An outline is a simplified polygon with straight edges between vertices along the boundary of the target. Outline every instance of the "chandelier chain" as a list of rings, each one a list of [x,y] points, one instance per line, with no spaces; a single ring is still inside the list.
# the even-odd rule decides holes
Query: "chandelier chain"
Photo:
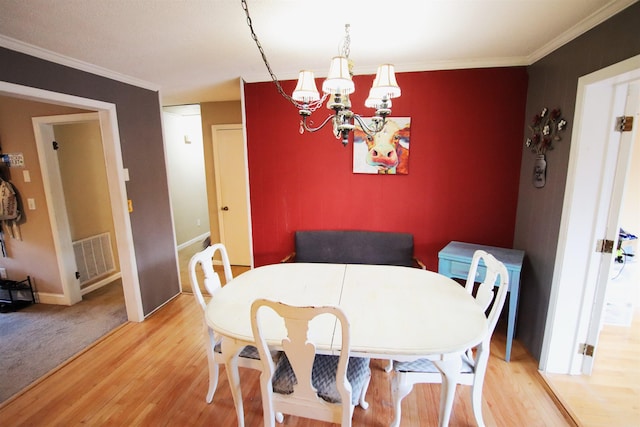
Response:
[[[276,86],[279,93],[290,102],[298,109],[305,108],[311,111],[317,110],[323,103],[327,96],[326,94],[319,100],[307,105],[300,104],[284,91],[280,83],[272,69],[268,61],[263,48],[254,30],[248,7],[246,0],[241,0],[241,4],[246,16],[252,39],[253,39],[261,55],[263,61],[272,80]]]

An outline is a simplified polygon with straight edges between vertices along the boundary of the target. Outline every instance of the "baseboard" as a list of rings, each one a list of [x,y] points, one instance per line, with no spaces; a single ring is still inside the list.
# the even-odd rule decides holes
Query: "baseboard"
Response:
[[[35,291],[37,303],[56,305],[62,305],[69,306],[68,301],[64,294],[57,294]],[[100,288],[112,282],[117,279],[121,278],[121,273],[117,272],[93,284],[81,289],[81,294],[84,295],[92,291]]]
[[[177,246],[178,251],[198,242],[203,242],[206,238],[210,236],[210,232],[208,232],[201,235],[195,237],[186,242],[183,243]]]
[[[111,283],[115,280],[120,279],[122,276],[121,272],[117,272],[110,275],[88,286],[81,289],[81,294],[84,295],[102,287]]]
[[[67,300],[63,294],[56,294],[40,292],[35,291],[36,301],[43,304],[64,305],[68,305]]]
[[[573,427],[581,427],[581,424],[579,423],[577,415],[573,412],[569,406],[562,398],[558,392],[554,388],[552,383],[548,380],[543,372],[538,371],[538,375],[544,388],[555,403],[558,409],[563,415],[568,424]]]

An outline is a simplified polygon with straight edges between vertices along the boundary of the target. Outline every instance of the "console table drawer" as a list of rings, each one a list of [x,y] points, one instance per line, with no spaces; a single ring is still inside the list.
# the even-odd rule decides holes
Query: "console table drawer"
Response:
[[[449,276],[462,279],[467,279],[470,266],[470,262],[450,261],[449,268]],[[484,279],[486,272],[486,267],[479,265],[475,276],[475,281],[480,282]]]

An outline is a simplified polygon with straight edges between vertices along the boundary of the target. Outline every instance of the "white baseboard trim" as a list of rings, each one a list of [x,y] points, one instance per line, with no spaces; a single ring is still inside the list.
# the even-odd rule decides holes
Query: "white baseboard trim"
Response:
[[[43,304],[62,305],[69,306],[67,298],[62,294],[58,294],[42,292],[35,292],[36,296],[36,301]],[[116,272],[85,288],[81,289],[81,294],[84,295],[90,292],[100,288],[122,277],[121,272]]]
[[[84,295],[95,290],[100,288],[122,277],[121,272],[116,272],[86,287],[81,289],[81,294]]]
[[[210,236],[210,232],[208,232],[201,235],[195,237],[188,241],[181,244],[177,246],[177,250],[180,250],[198,242],[203,242],[206,238]]]
[[[58,294],[39,292],[35,292],[36,296],[37,294],[36,301],[39,303],[45,304],[60,305],[68,305],[67,300],[63,294]]]

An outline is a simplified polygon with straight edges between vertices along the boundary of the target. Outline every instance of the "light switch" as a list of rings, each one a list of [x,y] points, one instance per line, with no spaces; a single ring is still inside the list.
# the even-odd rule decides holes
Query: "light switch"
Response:
[[[30,210],[34,210],[36,209],[35,200],[36,199],[30,198],[27,199],[28,207]]]
[[[26,183],[31,182],[30,175],[29,171],[27,170],[23,170],[23,174],[24,182]]]

